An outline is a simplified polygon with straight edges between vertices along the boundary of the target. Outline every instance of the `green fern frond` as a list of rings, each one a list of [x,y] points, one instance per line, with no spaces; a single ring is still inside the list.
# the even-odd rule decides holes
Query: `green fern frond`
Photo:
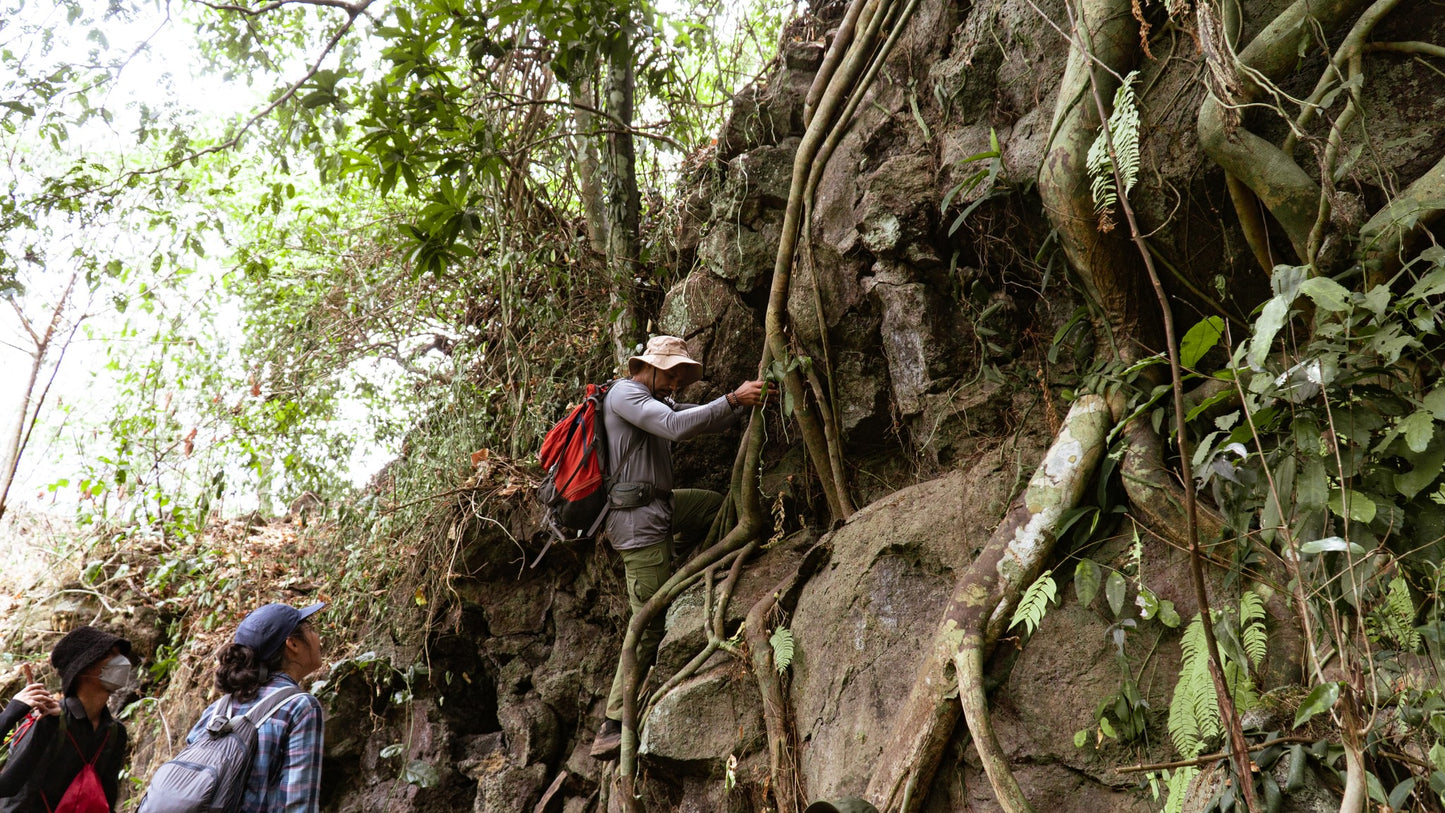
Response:
[[[1027,589],[1013,615],[1009,627],[1011,629],[1017,626],[1020,622],[1024,623],[1027,633],[1032,634],[1047,612],[1049,605],[1056,602],[1057,594],[1057,586],[1049,570],[1040,575]]]
[[[1208,673],[1208,661],[1201,618],[1196,615],[1181,640],[1182,654],[1180,676],[1171,702],[1167,728],[1178,750],[1187,760],[1197,755],[1218,726],[1212,683]]]
[[[1181,813],[1189,785],[1199,772],[1198,768],[1191,766],[1178,768],[1169,778],[1167,784],[1168,794],[1163,813]]]
[[[1170,705],[1168,729],[1178,751],[1187,759],[1195,758],[1211,740],[1222,735],[1224,730],[1215,688],[1209,672],[1209,658],[1202,616],[1196,615],[1181,638],[1181,673]],[[1239,617],[1249,619],[1242,632],[1247,657],[1258,663],[1265,655],[1263,602],[1251,591],[1241,603]],[[1249,664],[1241,663],[1222,652],[1226,686],[1239,713],[1258,705],[1259,698],[1249,673]]]
[[[1421,636],[1414,626],[1416,611],[1407,583],[1404,578],[1396,576],[1390,583],[1383,603],[1368,616],[1368,633],[1374,640],[1386,642],[1403,651],[1417,651],[1421,643]]]
[[[1230,690],[1234,705],[1238,711],[1242,712],[1257,705],[1259,701],[1259,697],[1246,666],[1235,662],[1231,659],[1226,659],[1225,671],[1226,683]]]
[[[779,674],[783,673],[792,663],[794,656],[794,636],[787,627],[778,627],[768,641],[772,648],[776,668]]]
[[[1133,86],[1137,78],[1138,71],[1128,73],[1115,95],[1114,108],[1107,124],[1110,138],[1106,139],[1102,127],[1088,153],[1086,167],[1092,182],[1092,192],[1101,229],[1107,230],[1113,226],[1108,213],[1117,201],[1119,193],[1114,183],[1114,166],[1109,153],[1109,140],[1113,141],[1114,153],[1119,162],[1118,173],[1123,184],[1123,194],[1127,196],[1136,182],[1140,163],[1139,138],[1140,118]]]
[[[1240,602],[1240,635],[1244,650],[1252,665],[1258,667],[1263,661],[1268,649],[1268,634],[1265,622],[1266,615],[1263,597],[1250,590],[1245,592]]]

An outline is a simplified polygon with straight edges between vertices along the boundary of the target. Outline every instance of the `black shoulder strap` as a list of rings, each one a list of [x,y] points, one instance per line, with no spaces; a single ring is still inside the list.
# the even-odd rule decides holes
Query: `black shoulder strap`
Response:
[[[616,468],[609,466],[605,456],[610,451],[606,442],[605,427],[605,414],[598,423],[597,433],[601,450],[605,484],[609,486],[615,479],[614,474],[617,468],[629,460],[633,453],[644,444],[644,440],[640,435],[644,434],[640,428],[633,426],[631,434],[631,442],[625,450]],[[599,413],[602,413],[605,395],[622,379],[615,379],[607,385],[599,399]]]

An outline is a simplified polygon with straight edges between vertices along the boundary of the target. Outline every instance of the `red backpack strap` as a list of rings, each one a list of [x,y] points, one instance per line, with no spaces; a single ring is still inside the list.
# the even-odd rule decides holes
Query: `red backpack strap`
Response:
[[[111,729],[108,725],[105,736],[88,761],[78,743],[70,732],[66,731],[67,736],[71,742],[84,764],[94,767],[99,757],[104,751],[109,739],[111,732]]]
[[[3,745],[12,746],[17,743],[19,743],[24,736],[34,725],[40,718],[42,714],[38,709],[34,709],[27,714],[11,733],[3,739]]]

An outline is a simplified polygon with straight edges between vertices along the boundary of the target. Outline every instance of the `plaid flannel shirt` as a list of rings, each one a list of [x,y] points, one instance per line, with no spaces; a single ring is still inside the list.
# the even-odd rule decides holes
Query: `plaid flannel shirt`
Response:
[[[318,700],[310,694],[303,694],[287,701],[257,732],[257,752],[242,803],[241,813],[316,813],[319,809],[319,799],[324,725],[322,709]],[[243,714],[263,698],[285,687],[298,684],[286,674],[275,674],[261,687],[257,699],[232,709],[231,715]],[[219,700],[209,706],[187,736],[187,743],[193,742],[203,734],[210,719],[224,700]]]

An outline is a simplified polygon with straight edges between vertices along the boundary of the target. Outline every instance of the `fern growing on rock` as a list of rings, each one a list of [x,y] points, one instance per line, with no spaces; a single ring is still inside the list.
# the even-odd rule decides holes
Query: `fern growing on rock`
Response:
[[[1009,626],[1010,630],[1022,622],[1028,634],[1032,634],[1046,614],[1049,606],[1057,601],[1057,585],[1052,576],[1052,571],[1048,570],[1041,574],[1027,589],[1020,601],[1011,619]]]
[[[1168,729],[1176,748],[1185,760],[1194,759],[1223,735],[1225,730],[1209,668],[1209,657],[1202,617],[1197,613],[1181,638],[1181,665],[1179,678],[1169,710]],[[1252,591],[1246,591],[1236,611],[1227,610],[1214,616],[1217,620],[1230,621],[1229,616],[1237,615],[1237,647],[1219,647],[1226,685],[1240,713],[1258,704],[1258,696],[1250,676],[1250,669],[1259,665],[1267,653],[1267,632],[1263,599]],[[1197,768],[1187,767],[1175,771],[1169,778],[1165,813],[1178,813],[1190,782],[1198,772]]]
[[[1139,136],[1140,120],[1136,97],[1133,88],[1139,72],[1133,71],[1127,75],[1115,95],[1113,110],[1107,123],[1108,130],[1107,137],[1102,126],[1087,155],[1087,171],[1092,182],[1092,193],[1101,232],[1111,231],[1114,226],[1110,211],[1117,202],[1119,194],[1127,195],[1132,189],[1137,178],[1140,162]],[[1109,150],[1110,140],[1119,163],[1118,176],[1124,187],[1122,193],[1116,188],[1113,162]]]
[[[794,653],[794,638],[791,630],[785,627],[778,627],[769,639],[773,654],[776,670],[780,674],[786,671],[793,661]]]

